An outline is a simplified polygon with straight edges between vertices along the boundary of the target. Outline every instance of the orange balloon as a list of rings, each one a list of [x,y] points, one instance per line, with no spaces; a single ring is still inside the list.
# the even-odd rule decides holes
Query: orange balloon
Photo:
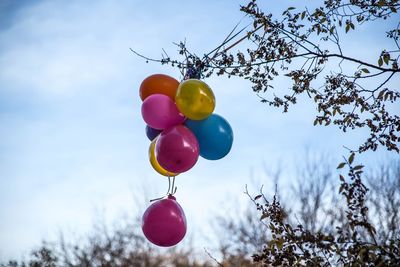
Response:
[[[179,85],[179,83],[177,80],[170,76],[162,74],[154,74],[144,79],[140,86],[140,96],[143,102],[148,96],[149,96],[153,94],[161,94],[169,96],[175,103],[175,97],[177,89]]]

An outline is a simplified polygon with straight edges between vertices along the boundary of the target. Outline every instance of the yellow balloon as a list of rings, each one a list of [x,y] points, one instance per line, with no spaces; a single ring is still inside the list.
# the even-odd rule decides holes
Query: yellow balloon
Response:
[[[194,120],[202,120],[208,117],[214,111],[215,105],[215,97],[211,89],[207,84],[202,81],[195,79],[189,79],[182,82],[179,86],[175,97],[175,101],[178,108],[180,112],[188,118]]]
[[[159,165],[159,164],[156,159],[155,152],[155,146],[157,138],[155,138],[151,143],[149,149],[149,158],[151,165],[154,169],[156,171],[160,174],[165,176],[174,177],[172,176],[177,176],[178,174],[170,172],[169,172]]]

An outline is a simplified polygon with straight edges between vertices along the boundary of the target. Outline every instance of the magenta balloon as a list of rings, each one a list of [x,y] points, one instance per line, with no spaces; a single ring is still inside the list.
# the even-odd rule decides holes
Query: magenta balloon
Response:
[[[173,101],[168,96],[160,94],[153,94],[146,98],[143,103],[141,110],[142,116],[145,122],[152,128],[161,130],[173,126],[183,123],[185,121],[185,117],[181,114]]]
[[[167,199],[163,199],[156,202],[149,206],[143,215],[142,220],[142,229],[144,234],[149,241],[158,246],[167,247],[173,246],[180,242],[184,237],[187,229],[186,218],[183,210],[176,200],[174,196],[169,195]]]
[[[197,140],[194,134],[186,127],[182,125],[179,125],[172,127],[165,130],[160,134],[157,140],[155,149],[155,153],[157,161],[164,169],[170,172],[177,173],[181,173],[186,171],[190,169],[194,166],[198,159],[199,155],[199,145]]]

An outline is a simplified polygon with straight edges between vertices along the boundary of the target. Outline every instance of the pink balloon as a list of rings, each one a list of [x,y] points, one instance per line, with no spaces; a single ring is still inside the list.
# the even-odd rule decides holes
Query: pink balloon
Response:
[[[198,159],[199,155],[199,145],[197,140],[194,134],[186,127],[182,125],[178,125],[167,129],[162,132],[159,136],[156,143],[155,152],[156,158],[159,164],[166,170],[170,172],[177,173],[181,173],[186,171],[190,169],[194,166]]]
[[[185,121],[185,117],[181,114],[173,101],[168,96],[160,94],[153,94],[146,98],[143,103],[141,110],[142,116],[144,120],[150,127],[161,130],[173,126],[183,123]]]
[[[185,236],[187,227],[185,214],[183,210],[176,200],[174,196],[169,195],[167,199],[163,199],[156,202],[149,206],[143,215],[142,220],[142,229],[144,234],[149,241],[158,246],[166,247],[173,246],[180,242]]]

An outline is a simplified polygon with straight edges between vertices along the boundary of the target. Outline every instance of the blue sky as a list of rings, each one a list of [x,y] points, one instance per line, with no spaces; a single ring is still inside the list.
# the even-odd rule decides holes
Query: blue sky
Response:
[[[178,70],[156,64],[148,64],[128,51],[130,47],[148,56],[159,57],[163,48],[173,55],[177,48],[171,43],[187,39],[188,46],[201,55],[216,46],[243,16],[239,11],[240,1],[106,1],[15,1],[5,0],[0,5],[0,258],[19,257],[43,239],[55,239],[60,229],[80,234],[87,232],[100,209],[109,222],[117,220],[123,213],[143,213],[141,201],[145,193],[151,198],[161,196],[166,190],[166,180],[153,171],[147,159],[148,144],[140,111],[139,85],[144,78],[155,73],[164,73],[181,79]],[[244,185],[251,182],[251,175],[262,175],[264,166],[274,168],[279,164],[289,170],[300,163],[305,147],[328,153],[336,161],[346,152],[342,145],[354,146],[365,136],[363,132],[352,132],[344,136],[337,128],[313,127],[314,107],[306,104],[296,105],[288,115],[262,104],[245,81],[216,77],[205,80],[214,91],[217,101],[216,112],[228,120],[234,131],[235,139],[231,154],[219,161],[208,161],[201,159],[193,169],[177,177],[178,192],[177,197],[185,210],[189,224],[189,233],[196,237],[226,195],[232,195],[245,202]],[[370,33],[365,39],[350,38],[345,42],[349,53],[363,55],[373,62],[377,56],[369,53],[382,45],[377,40],[383,37],[380,28],[361,28]],[[289,1],[281,1],[274,6],[264,5],[268,10],[282,11]],[[382,153],[362,156],[367,160],[384,159],[388,154]],[[272,185],[268,179],[264,183]]]

